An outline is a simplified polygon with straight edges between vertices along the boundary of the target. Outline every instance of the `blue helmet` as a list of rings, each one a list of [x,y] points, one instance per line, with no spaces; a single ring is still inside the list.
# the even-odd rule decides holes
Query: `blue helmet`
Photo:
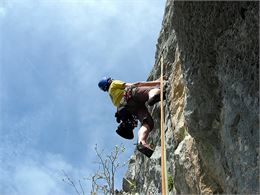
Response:
[[[99,88],[104,91],[108,91],[109,85],[109,81],[112,79],[109,77],[104,77],[99,81],[98,86]]]

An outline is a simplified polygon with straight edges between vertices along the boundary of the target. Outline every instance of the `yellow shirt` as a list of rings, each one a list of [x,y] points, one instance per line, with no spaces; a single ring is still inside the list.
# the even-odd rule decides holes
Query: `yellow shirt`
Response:
[[[125,82],[119,81],[121,80],[113,80],[111,84],[110,85],[108,92],[114,105],[117,107],[118,107],[123,96],[124,90],[124,88]]]

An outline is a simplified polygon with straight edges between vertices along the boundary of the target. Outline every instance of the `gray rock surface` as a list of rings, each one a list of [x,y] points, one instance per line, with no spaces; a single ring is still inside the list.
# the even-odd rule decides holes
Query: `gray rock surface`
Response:
[[[164,61],[165,73],[168,77],[169,85],[167,92],[167,99],[164,104],[165,112],[165,129],[166,139],[168,176],[173,178],[173,187],[170,193],[195,194],[230,193],[251,194],[260,193],[259,188],[259,38],[259,2],[189,2],[167,0],[162,28],[158,40],[155,65],[149,76],[148,80],[158,79],[160,75],[160,67],[157,61],[162,54]],[[150,160],[136,151],[130,161],[128,171],[124,177],[132,183],[123,187],[129,190],[123,194],[161,194],[160,145],[160,114],[159,103],[151,109],[155,123],[155,129],[149,134],[149,142],[156,147],[153,155]]]

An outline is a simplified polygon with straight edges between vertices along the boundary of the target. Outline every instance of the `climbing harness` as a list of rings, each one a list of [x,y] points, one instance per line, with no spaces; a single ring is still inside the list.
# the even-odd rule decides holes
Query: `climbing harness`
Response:
[[[131,99],[133,99],[133,95],[135,90],[135,87],[131,86],[129,87],[127,87],[124,92],[123,97],[123,99],[127,102]]]

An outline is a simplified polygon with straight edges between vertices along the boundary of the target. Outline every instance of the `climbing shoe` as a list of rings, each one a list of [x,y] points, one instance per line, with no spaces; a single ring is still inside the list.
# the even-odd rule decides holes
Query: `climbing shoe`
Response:
[[[149,159],[151,157],[154,151],[154,150],[151,149],[145,146],[141,143],[137,145],[137,150],[148,157]]]

